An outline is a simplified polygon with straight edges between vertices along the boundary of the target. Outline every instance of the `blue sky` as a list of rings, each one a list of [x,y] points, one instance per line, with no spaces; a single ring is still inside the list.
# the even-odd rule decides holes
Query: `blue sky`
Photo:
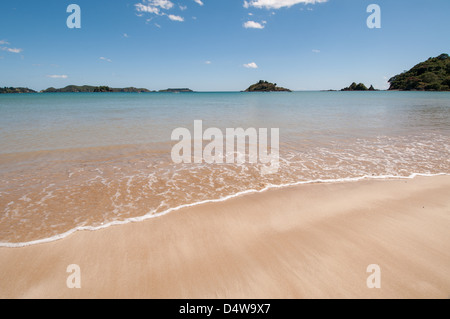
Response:
[[[428,57],[450,52],[450,18],[450,1],[446,0],[243,0],[46,0],[5,0],[0,3],[0,86],[24,86],[39,90],[52,86],[60,88],[70,84],[108,85],[112,87],[132,86],[158,90],[173,87],[187,87],[200,91],[241,91],[261,78],[295,90],[341,89],[355,80],[381,89],[386,88],[388,78],[409,68]],[[368,29],[366,22],[369,15],[365,9],[373,2],[381,7],[381,29]],[[81,7],[81,29],[69,29],[66,24],[68,5],[74,3]]]

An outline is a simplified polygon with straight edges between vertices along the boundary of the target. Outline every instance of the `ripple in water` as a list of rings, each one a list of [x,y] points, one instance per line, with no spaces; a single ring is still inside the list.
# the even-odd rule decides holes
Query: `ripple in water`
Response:
[[[407,177],[413,174],[431,174],[450,173],[450,138],[435,133],[403,137],[380,136],[372,139],[359,138],[321,143],[283,143],[280,148],[280,168],[277,174],[261,175],[261,164],[173,164],[167,151],[157,151],[141,146],[134,146],[80,150],[27,153],[0,156],[0,241],[2,245],[31,242],[61,235],[79,227],[92,229],[141,217],[161,214],[177,207],[223,198],[251,190],[259,191],[270,187],[319,180],[341,180],[371,176],[392,176]]]

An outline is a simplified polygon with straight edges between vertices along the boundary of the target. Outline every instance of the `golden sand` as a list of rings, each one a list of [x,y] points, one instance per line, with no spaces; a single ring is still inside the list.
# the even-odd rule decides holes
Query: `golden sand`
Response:
[[[450,292],[450,176],[434,177],[419,177],[413,180],[364,181],[358,182],[302,185],[238,197],[219,203],[212,203],[183,209],[155,219],[93,231],[78,232],[62,240],[21,248],[0,248],[0,298],[449,298]],[[381,289],[368,289],[367,284],[367,267],[372,264],[380,265]],[[79,265],[81,272],[81,289],[68,289],[66,282],[69,275],[67,267],[73,264]]]

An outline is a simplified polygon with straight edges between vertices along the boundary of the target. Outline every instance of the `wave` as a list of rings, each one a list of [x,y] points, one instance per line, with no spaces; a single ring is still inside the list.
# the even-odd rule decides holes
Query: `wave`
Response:
[[[65,238],[79,231],[95,231],[108,228],[113,226],[124,225],[126,224],[140,222],[154,218],[158,218],[181,209],[211,203],[223,202],[230,199],[245,195],[257,193],[262,193],[272,189],[276,189],[308,184],[331,183],[354,182],[365,180],[398,180],[413,179],[417,177],[450,176],[450,173],[437,173],[433,174],[419,173],[413,173],[408,176],[390,175],[371,176],[367,175],[357,177],[353,177],[330,179],[318,179],[275,185],[277,184],[270,184],[260,190],[250,189],[216,199],[212,199],[200,201],[194,203],[186,204],[171,208],[159,213],[152,211],[140,217],[135,217],[127,218],[122,221],[115,221],[103,224],[99,226],[78,226],[66,232],[46,238],[26,242],[14,243],[0,243],[0,247],[9,248],[20,248],[34,245],[43,244],[60,240]]]

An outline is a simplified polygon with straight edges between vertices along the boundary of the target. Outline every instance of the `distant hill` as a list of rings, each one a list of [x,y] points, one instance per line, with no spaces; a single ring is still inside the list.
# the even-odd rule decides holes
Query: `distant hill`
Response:
[[[195,92],[188,88],[170,88],[165,90],[161,90],[158,92],[165,93],[184,93]]]
[[[17,88],[11,87],[3,87],[5,88],[0,88],[0,94],[17,93],[37,93],[36,91],[26,88],[20,88],[22,87]]]
[[[250,86],[245,92],[291,92],[291,90],[281,87],[277,87],[277,83],[271,83],[266,81],[260,80],[259,82]]]
[[[389,80],[390,86],[389,90],[414,91],[450,91],[450,58],[448,54],[442,54],[439,56],[434,58],[430,58],[424,62],[418,64],[408,71],[393,77]]]
[[[372,84],[368,89],[363,83],[356,84],[354,81],[350,86],[343,89],[340,91],[375,91],[375,90]]]
[[[56,89],[52,87],[45,90],[41,91],[41,93],[84,93],[107,92],[113,92],[132,93],[151,92],[147,89],[130,87],[126,88],[111,88],[107,86],[87,86],[89,85],[80,86],[70,85],[64,88]]]

